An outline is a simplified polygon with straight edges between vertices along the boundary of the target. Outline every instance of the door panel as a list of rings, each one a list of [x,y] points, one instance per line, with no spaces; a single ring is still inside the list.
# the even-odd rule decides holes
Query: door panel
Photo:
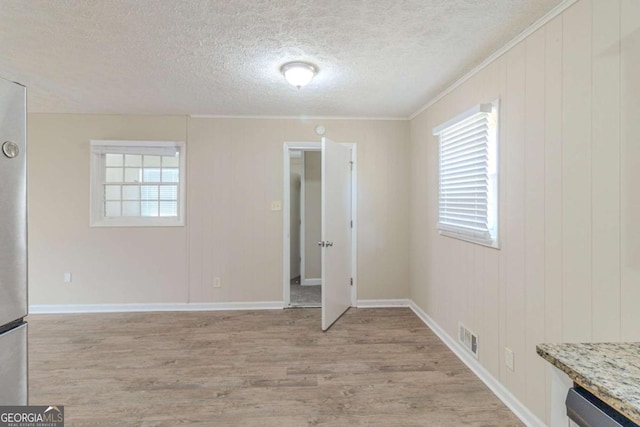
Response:
[[[27,324],[23,324],[0,335],[0,405],[26,405],[28,399],[27,376]]]
[[[23,317],[27,315],[27,263],[26,166],[26,89],[22,86],[0,78],[0,150],[0,180],[2,184],[0,191],[0,326]]]
[[[345,146],[323,138],[322,143],[322,273],[322,329],[326,331],[351,305],[351,196],[351,149]]]

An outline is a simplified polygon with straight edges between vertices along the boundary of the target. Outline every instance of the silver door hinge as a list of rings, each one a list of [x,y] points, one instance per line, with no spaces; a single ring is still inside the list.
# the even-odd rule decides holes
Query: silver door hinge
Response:
[[[350,285],[353,286],[353,278],[351,278],[350,281]]]
[[[350,169],[353,170],[354,162],[352,161],[349,162],[350,166]]]
[[[353,220],[351,220],[350,223],[350,227],[353,228]]]

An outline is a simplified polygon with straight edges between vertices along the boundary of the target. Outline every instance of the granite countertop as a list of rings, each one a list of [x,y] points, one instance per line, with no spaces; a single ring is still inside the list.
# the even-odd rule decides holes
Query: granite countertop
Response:
[[[537,346],[537,353],[549,362],[565,373],[576,383],[590,391],[622,414],[636,423],[640,424],[640,342],[636,343],[589,343],[541,344]]]

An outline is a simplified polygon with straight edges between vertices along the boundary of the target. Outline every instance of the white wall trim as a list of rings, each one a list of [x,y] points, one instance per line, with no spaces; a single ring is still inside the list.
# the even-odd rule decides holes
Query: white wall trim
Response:
[[[262,310],[283,309],[283,301],[257,301],[255,302],[233,302],[211,303],[135,303],[113,304],[34,304],[29,306],[29,314],[56,314],[89,313],[144,312],[183,311],[214,311],[237,310]],[[379,308],[410,307],[411,300],[406,299],[373,299],[369,300],[357,300],[356,308]]]
[[[126,312],[151,312],[174,311],[214,311],[237,310],[260,310],[283,309],[283,301],[257,301],[255,302],[235,302],[213,303],[139,303],[111,304],[35,304],[29,306],[29,314],[95,313]],[[373,299],[371,300],[357,300],[356,308],[377,308],[410,307],[410,299]]]
[[[304,286],[310,286],[321,285],[322,283],[322,279],[320,278],[305,278],[301,280],[301,285]]]
[[[290,152],[293,150],[299,150],[303,151],[303,165],[304,163],[304,151],[321,151],[321,143],[310,141],[285,141],[283,145],[283,170],[284,186],[282,207],[283,229],[283,307],[288,307],[291,305],[290,296],[290,284],[291,280],[290,273],[290,199]],[[304,249],[303,228],[301,228],[301,255],[304,259]],[[303,260],[301,267],[301,283],[305,278],[305,265]],[[303,194],[301,194],[301,204],[302,202]],[[301,216],[305,213],[301,211]]]
[[[413,311],[443,342],[506,406],[526,425],[530,427],[543,427],[546,425],[523,404],[497,379],[484,367],[480,363],[474,356],[465,349],[453,338],[449,335],[428,315],[413,301],[409,299],[409,306]]]
[[[233,302],[211,303],[140,303],[112,304],[35,304],[29,306],[29,314],[51,314],[74,313],[100,313],[133,312],[152,312],[175,311],[215,311],[238,310],[260,310],[283,309],[283,301],[257,301],[255,302]]]
[[[291,303],[290,298],[290,187],[290,171],[289,154],[291,150],[316,151],[322,151],[322,142],[285,141],[283,145],[283,168],[284,172],[283,213],[283,307],[289,307]],[[338,142],[351,148],[351,158],[353,163],[352,172],[351,197],[352,219],[353,223],[351,233],[351,254],[353,283],[351,289],[351,302],[352,306],[356,306],[358,280],[357,275],[357,202],[358,198],[357,189],[357,143],[351,142]],[[301,281],[308,280],[304,276],[304,270],[301,273]]]
[[[373,299],[369,300],[357,300],[356,308],[382,308],[405,307],[409,307],[410,300],[406,299]]]
[[[528,27],[505,45],[487,58],[482,62],[455,82],[450,86],[430,100],[422,107],[408,117],[409,120],[412,120],[463,84],[472,77],[478,73],[532,34],[552,20],[579,0],[565,0]]]
[[[283,116],[261,115],[224,115],[202,114],[189,114],[189,118],[196,119],[254,119],[277,120],[326,120],[359,120],[382,121],[408,121],[408,117],[370,117],[358,116],[354,117],[346,116]]]

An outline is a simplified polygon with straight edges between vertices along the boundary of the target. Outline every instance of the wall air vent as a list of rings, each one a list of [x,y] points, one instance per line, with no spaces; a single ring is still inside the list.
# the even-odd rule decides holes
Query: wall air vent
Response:
[[[459,325],[459,330],[458,339],[461,345],[471,353],[474,357],[478,358],[478,349],[479,345],[478,336],[470,330],[460,322]]]

